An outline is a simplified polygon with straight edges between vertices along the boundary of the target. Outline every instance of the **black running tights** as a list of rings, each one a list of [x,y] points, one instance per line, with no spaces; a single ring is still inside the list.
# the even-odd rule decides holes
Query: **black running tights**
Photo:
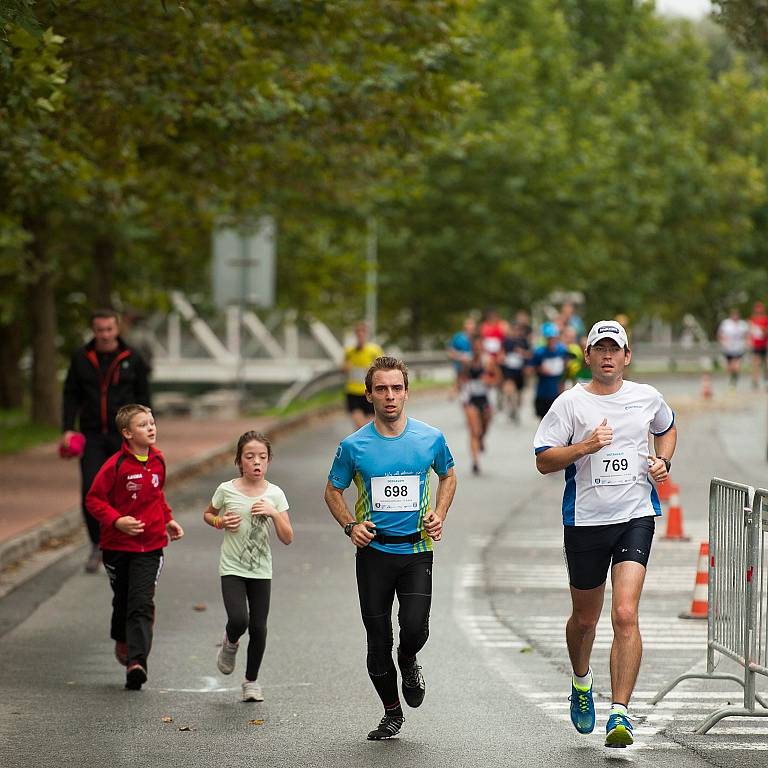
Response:
[[[246,680],[257,680],[260,667],[265,650],[267,633],[267,620],[270,602],[271,580],[245,578],[232,575],[221,576],[222,595],[227,616],[226,633],[230,642],[236,643],[247,629],[249,636],[247,655]]]
[[[402,555],[385,553],[370,546],[357,551],[356,572],[362,618],[367,634],[367,669],[385,708],[397,701],[396,675],[392,658],[393,634],[391,614],[395,595],[398,597],[399,649],[401,655],[410,661],[425,645],[429,632],[429,613],[431,604],[433,552],[427,552]]]

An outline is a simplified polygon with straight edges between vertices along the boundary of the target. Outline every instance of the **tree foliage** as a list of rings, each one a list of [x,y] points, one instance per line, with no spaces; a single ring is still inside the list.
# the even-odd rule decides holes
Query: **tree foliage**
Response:
[[[207,294],[210,231],[219,219],[242,224],[266,211],[278,220],[278,294],[280,305],[342,324],[363,312],[366,222],[374,216],[379,232],[380,327],[394,340],[415,344],[446,329],[466,309],[493,305],[508,310],[534,304],[555,289],[581,290],[592,314],[658,315],[674,322],[692,311],[712,327],[727,305],[768,293],[767,89],[759,67],[741,57],[704,27],[662,19],[642,0],[323,0],[234,0],[230,2],[140,0],[127,4],[82,0],[14,0],[0,9],[0,330],[12,328],[33,353],[39,419],[52,420],[56,355],[75,344],[90,304],[117,301],[148,309],[163,307],[171,287]],[[720,17],[729,27],[759,28],[755,3],[719,2]]]
[[[713,0],[713,16],[725,26],[739,46],[745,49],[751,49],[759,51],[763,56],[768,55],[768,2],[764,0]]]

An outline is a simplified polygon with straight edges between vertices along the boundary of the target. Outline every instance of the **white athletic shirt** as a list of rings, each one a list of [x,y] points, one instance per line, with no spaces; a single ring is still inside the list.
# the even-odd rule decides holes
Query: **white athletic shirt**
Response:
[[[600,525],[624,522],[635,518],[661,514],[659,499],[648,475],[649,433],[658,436],[671,429],[674,423],[674,413],[657,390],[648,385],[625,380],[618,392],[610,395],[591,395],[581,383],[560,394],[541,422],[534,438],[534,449],[537,454],[549,448],[567,446],[587,439],[604,418],[613,429],[613,442],[596,453],[582,457],[565,469],[565,486],[562,505],[563,523],[571,526]]]
[[[734,320],[730,317],[724,319],[720,324],[718,330],[718,335],[723,353],[729,355],[742,355],[746,352],[749,333],[749,325],[745,319]]]

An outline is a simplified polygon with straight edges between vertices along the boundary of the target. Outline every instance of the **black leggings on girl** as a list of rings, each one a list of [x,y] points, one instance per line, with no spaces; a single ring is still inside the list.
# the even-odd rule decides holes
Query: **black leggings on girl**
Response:
[[[395,594],[399,602],[398,618],[400,627],[399,636],[399,661],[411,664],[427,640],[429,632],[429,616],[431,601],[433,552],[427,552],[401,555],[385,553],[372,547],[357,550],[356,573],[361,612],[367,635],[367,666],[370,677],[388,714],[401,714],[397,685],[397,674],[392,658],[393,632],[391,615]]]
[[[270,579],[253,579],[230,575],[221,576],[222,595],[228,619],[226,626],[227,637],[231,643],[236,643],[247,629],[249,633],[245,679],[252,681],[256,681],[265,649],[267,632],[267,618],[269,610],[271,583]]]

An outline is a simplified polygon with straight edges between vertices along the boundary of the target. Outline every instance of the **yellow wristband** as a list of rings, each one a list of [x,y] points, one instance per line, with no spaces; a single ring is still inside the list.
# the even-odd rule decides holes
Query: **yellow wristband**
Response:
[[[222,526],[219,514],[212,517],[212,524],[214,528],[220,529]]]

